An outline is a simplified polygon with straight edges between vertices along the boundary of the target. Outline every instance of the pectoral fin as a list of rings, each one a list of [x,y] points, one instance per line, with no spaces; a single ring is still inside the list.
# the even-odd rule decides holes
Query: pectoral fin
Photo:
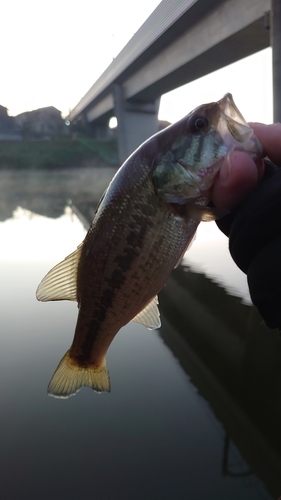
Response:
[[[155,329],[160,328],[161,324],[160,315],[158,307],[158,298],[156,295],[152,300],[136,317],[132,319],[132,321],[143,324],[146,328],[151,329]]]
[[[61,262],[51,269],[41,282],[36,292],[36,296],[39,301],[48,301],[65,300],[78,301],[77,296],[77,272],[82,248],[82,244],[80,244],[77,249]]]
[[[189,217],[200,222],[200,221],[207,222],[213,221],[218,219],[226,215],[228,212],[224,210],[218,209],[215,207],[196,205],[187,205],[188,209],[187,207]]]

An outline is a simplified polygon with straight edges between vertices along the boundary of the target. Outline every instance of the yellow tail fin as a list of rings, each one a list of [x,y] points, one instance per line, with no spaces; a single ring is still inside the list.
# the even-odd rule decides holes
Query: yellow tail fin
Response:
[[[48,395],[58,398],[65,399],[75,395],[80,390],[82,386],[87,386],[98,392],[110,392],[110,383],[109,374],[106,365],[106,363],[98,369],[89,367],[80,367],[74,360],[70,358],[69,351],[67,351],[58,366],[48,386]]]

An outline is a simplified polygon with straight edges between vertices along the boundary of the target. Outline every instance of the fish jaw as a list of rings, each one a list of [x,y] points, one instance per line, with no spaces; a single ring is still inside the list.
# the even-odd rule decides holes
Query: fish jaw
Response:
[[[225,143],[229,152],[233,150],[237,150],[247,152],[254,160],[261,158],[264,152],[263,147],[258,139],[255,135],[253,130],[247,123],[235,103],[231,94],[227,93],[218,103],[220,107],[220,117],[217,128]]]

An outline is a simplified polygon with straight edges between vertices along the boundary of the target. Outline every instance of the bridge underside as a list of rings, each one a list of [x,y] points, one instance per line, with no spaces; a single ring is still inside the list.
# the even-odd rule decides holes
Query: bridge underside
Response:
[[[110,116],[116,115],[118,122],[117,131],[121,163],[143,141],[158,130],[157,114],[161,95],[167,92],[265,48],[270,45],[270,31],[264,24],[265,12],[271,9],[271,0],[211,0],[207,3],[199,0],[194,3],[186,2],[189,6],[184,14],[171,26],[143,53],[120,74],[116,71],[116,78],[110,78],[108,74],[114,75],[114,66],[120,66],[134,37],[74,109],[72,119],[76,120],[83,116],[93,125]],[[107,84],[104,83],[107,76]]]

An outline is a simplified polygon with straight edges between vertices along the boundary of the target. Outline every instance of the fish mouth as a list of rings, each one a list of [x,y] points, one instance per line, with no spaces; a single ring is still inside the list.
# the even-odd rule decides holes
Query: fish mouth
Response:
[[[239,124],[246,126],[248,126],[246,121],[236,105],[233,99],[233,97],[231,93],[226,93],[223,98],[218,101],[221,111],[225,116],[226,119],[234,121]]]
[[[230,133],[234,138],[238,142],[244,142],[245,134],[249,134],[249,130],[250,128],[247,123],[243,116],[234,102],[233,97],[231,93],[227,93],[218,103],[220,108],[220,113],[221,117],[225,120],[228,129]]]
[[[238,150],[245,151],[251,155],[255,159],[261,158],[263,154],[263,147],[255,135],[252,128],[247,123],[234,101],[231,93],[227,93],[223,98],[218,101],[218,103],[220,110],[220,119],[218,124],[218,128],[230,150]]]

